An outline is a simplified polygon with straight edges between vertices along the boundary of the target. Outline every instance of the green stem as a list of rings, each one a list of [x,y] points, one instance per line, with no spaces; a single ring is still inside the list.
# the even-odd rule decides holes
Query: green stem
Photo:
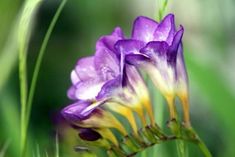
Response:
[[[176,140],[177,149],[178,155],[180,157],[187,157],[188,156],[187,153],[185,141],[181,140]]]
[[[186,134],[186,139],[191,141],[195,143],[197,146],[198,144],[198,146],[204,155],[206,157],[212,157],[212,155],[209,150],[205,144],[196,132],[192,127],[188,128],[184,128],[184,127],[182,128],[186,130],[183,131],[186,131],[185,134],[186,132],[185,136]]]
[[[199,138],[198,145],[198,146],[204,155],[206,157],[212,157],[212,155],[207,147],[204,142],[200,139]]]
[[[28,90],[27,81],[27,54],[26,55],[27,49],[27,48],[25,44],[21,39],[20,45],[19,52],[19,76],[20,84],[21,112],[21,156],[23,157],[25,152],[25,147],[26,143],[28,126],[32,103],[35,89],[37,81],[39,71],[43,56],[50,36],[58,18],[63,8],[67,1],[68,0],[63,0],[60,5],[56,12],[48,29],[46,34],[39,52],[39,54],[34,71],[28,97],[28,100],[27,97]]]
[[[168,0],[163,0],[164,1],[162,6],[160,8],[158,14],[159,21],[163,19],[162,18],[164,14],[168,4]],[[161,3],[160,4],[161,6]],[[160,1],[161,1],[161,0],[160,0]]]
[[[45,51],[46,48],[50,37],[56,23],[62,10],[64,7],[67,1],[68,0],[63,0],[60,4],[60,5],[57,10],[51,22],[47,31],[40,49],[39,53],[34,70],[31,83],[30,85],[29,96],[27,101],[26,124],[26,128],[27,130],[28,126],[31,110],[33,99],[37,82],[38,76],[40,69],[41,64]]]
[[[27,51],[24,43],[22,40],[20,44],[19,55],[19,72],[20,90],[20,94],[21,112],[21,145],[20,144],[21,150],[20,148],[22,157],[23,155],[25,145],[26,137],[26,129],[25,124],[26,114],[26,110],[27,92],[27,75],[26,57],[27,59],[26,51]]]

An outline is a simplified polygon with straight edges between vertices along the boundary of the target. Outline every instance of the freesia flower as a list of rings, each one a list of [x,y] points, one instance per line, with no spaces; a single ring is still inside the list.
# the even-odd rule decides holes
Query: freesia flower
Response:
[[[175,15],[169,14],[159,23],[153,20],[146,17],[141,16],[136,19],[133,26],[132,35],[131,39],[119,40],[116,44],[117,49],[122,53],[124,53],[126,58],[127,62],[134,65],[138,68],[143,70],[148,73],[153,82],[160,90],[166,98],[170,109],[170,113],[171,119],[176,119],[175,111],[174,102],[174,98],[177,94],[181,100],[183,105],[184,113],[184,119],[186,124],[189,125],[188,97],[188,80],[183,57],[182,38],[184,30],[181,25],[178,31],[175,29],[174,16]]]
[[[147,123],[145,119],[144,108],[146,109],[150,117],[151,123],[154,124],[154,118],[149,98],[148,91],[143,80],[136,69],[133,65],[127,65],[124,61],[124,54],[118,52],[114,46],[117,41],[123,39],[123,34],[120,28],[116,28],[111,35],[104,36],[99,39],[96,44],[96,51],[94,56],[92,56],[80,59],[71,74],[72,85],[68,92],[68,97],[76,102],[64,108],[62,112],[63,116],[71,123],[82,128],[91,128],[87,130],[83,130],[82,135],[88,135],[91,130],[100,133],[101,136],[110,140],[117,145],[116,139],[112,133],[108,128],[115,128],[125,136],[128,134],[125,129],[120,123],[110,112],[110,110],[115,112],[125,117],[131,125],[135,135],[136,135],[138,130],[132,110],[138,114],[144,125]],[[89,133],[83,133],[87,131]]]

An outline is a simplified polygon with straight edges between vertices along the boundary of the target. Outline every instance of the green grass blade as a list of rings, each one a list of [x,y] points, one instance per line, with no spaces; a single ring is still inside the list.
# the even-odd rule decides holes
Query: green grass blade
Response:
[[[50,37],[53,30],[61,12],[63,9],[67,1],[68,0],[63,0],[57,10],[50,24],[43,41],[40,49],[39,53],[34,70],[32,78],[32,81],[30,85],[29,96],[27,102],[27,109],[26,122],[27,122],[26,126],[28,126],[28,124],[30,116],[32,104],[33,99],[35,91],[37,81],[40,68],[45,51],[46,48]]]
[[[8,149],[9,149],[10,154],[11,154],[14,156],[18,156],[20,151],[19,149],[20,145],[20,135],[19,131],[20,125],[18,109],[17,104],[18,106],[17,101],[15,97],[11,95],[9,91],[7,90],[6,89],[2,95],[1,93],[0,106],[0,114],[1,124],[3,124],[1,128],[1,132],[0,132],[4,137],[8,138],[11,142],[11,143]]]
[[[6,152],[10,144],[10,140],[7,140],[4,144],[1,150],[0,151],[0,157],[4,157],[5,156],[5,152]]]
[[[39,144],[37,144],[36,151],[36,155],[37,157],[41,157]]]
[[[55,144],[55,157],[59,157],[59,140],[58,133],[56,133]]]
[[[8,79],[17,60],[17,35],[16,31],[18,26],[17,23],[16,25],[18,16],[16,16],[18,12],[19,2],[19,0],[15,0],[13,4],[12,1],[0,1],[0,7],[1,13],[0,17],[1,21],[0,30],[0,75],[1,73],[0,82],[0,93],[4,85],[8,80]],[[11,10],[10,12],[8,9],[9,7]]]
[[[27,65],[26,67],[27,53],[28,45],[32,29],[34,24],[35,16],[36,13],[40,4],[41,0],[29,0],[24,3],[24,4],[20,17],[19,21],[18,36],[18,40],[19,60],[19,70],[20,90],[21,111],[21,156],[23,157],[24,156],[24,152],[26,140],[27,131],[26,122],[26,113],[27,93],[28,88],[27,85]]]

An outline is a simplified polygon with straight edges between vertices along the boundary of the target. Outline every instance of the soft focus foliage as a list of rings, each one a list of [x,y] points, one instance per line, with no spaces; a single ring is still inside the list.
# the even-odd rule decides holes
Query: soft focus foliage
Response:
[[[61,125],[62,119],[58,116],[59,112],[65,105],[70,103],[66,96],[67,89],[70,85],[70,72],[79,57],[91,55],[95,51],[94,46],[99,36],[111,33],[115,26],[121,26],[126,34],[130,34],[130,26],[135,17],[141,15],[156,18],[159,5],[159,1],[149,0],[144,1],[142,0],[69,0],[63,11],[53,32],[47,48],[39,76],[30,120],[29,131],[29,144],[32,153],[36,156],[55,156],[56,148],[59,144],[60,157],[72,156],[79,156],[72,148],[79,142],[75,131],[67,129],[63,133],[66,139],[59,136],[59,143],[56,140],[56,132],[62,128],[67,128],[66,124]],[[235,74],[233,68],[235,64],[234,60],[235,56],[235,49],[234,45],[235,39],[235,2],[232,0],[206,0],[202,1],[192,0],[169,0],[169,6],[167,11],[175,14],[177,23],[184,25],[184,48],[187,68],[189,76],[192,124],[199,134],[204,140],[215,157],[223,156],[227,157],[235,155],[235,137],[234,113],[235,107]],[[23,0],[2,0],[0,3],[0,79],[0,156],[5,153],[7,157],[13,157],[18,156],[19,142],[19,129],[20,102],[17,60],[17,55],[14,54],[15,47],[14,31],[17,20],[18,14],[23,5]],[[53,0],[48,1],[44,0],[36,17],[35,26],[29,43],[28,60],[29,80],[30,82],[35,63],[41,43],[50,22],[59,4],[59,1]],[[154,156],[171,157],[176,156],[175,142],[170,142],[156,146],[147,150],[139,155],[152,157],[154,152]],[[164,120],[161,124],[165,126],[168,114],[165,104],[158,104],[166,102],[161,101],[161,96],[157,95],[155,100],[163,112]],[[194,145],[189,144],[189,154],[194,157],[201,156],[200,152]],[[14,53],[3,59],[3,56],[6,49],[6,45],[10,46],[6,51]],[[158,117],[157,121],[161,121]]]

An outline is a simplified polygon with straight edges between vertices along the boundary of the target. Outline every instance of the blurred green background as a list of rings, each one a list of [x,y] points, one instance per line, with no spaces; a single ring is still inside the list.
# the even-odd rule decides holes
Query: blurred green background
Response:
[[[192,123],[194,127],[210,149],[214,157],[231,157],[235,156],[235,84],[235,73],[233,69],[235,65],[235,0],[169,0],[169,5],[166,13],[173,12],[175,15],[177,25],[181,24],[185,27],[184,42],[184,51],[189,78],[190,86],[190,94]],[[96,40],[102,35],[111,33],[114,27],[118,26],[122,27],[126,35],[130,35],[133,20],[140,15],[156,18],[160,2],[152,0],[69,0],[62,12],[49,41],[42,64],[38,80],[35,96],[33,103],[29,128],[29,135],[33,154],[53,154],[55,147],[55,133],[58,128],[58,122],[60,122],[58,115],[60,110],[65,106],[71,102],[66,96],[66,92],[70,84],[70,73],[78,58],[94,53]],[[14,44],[16,39],[10,37],[20,10],[23,5],[23,1],[19,0],[0,0],[0,7],[0,79],[0,148],[1,152],[6,152],[5,156],[10,157],[17,156],[19,136],[20,97],[17,54],[14,50]],[[37,13],[33,31],[30,39],[27,59],[28,69],[28,81],[31,81],[32,74],[35,63],[43,38],[53,16],[60,3],[60,0],[44,0],[41,5]],[[175,143],[167,143],[150,148],[146,152],[149,157],[155,156],[168,157],[176,157]],[[60,156],[65,157],[81,156],[73,150],[74,143],[79,141],[60,140]],[[189,157],[200,157],[201,155],[197,147],[190,144]],[[10,49],[8,52],[9,57],[3,57],[7,44]],[[71,139],[76,138],[71,133]]]

